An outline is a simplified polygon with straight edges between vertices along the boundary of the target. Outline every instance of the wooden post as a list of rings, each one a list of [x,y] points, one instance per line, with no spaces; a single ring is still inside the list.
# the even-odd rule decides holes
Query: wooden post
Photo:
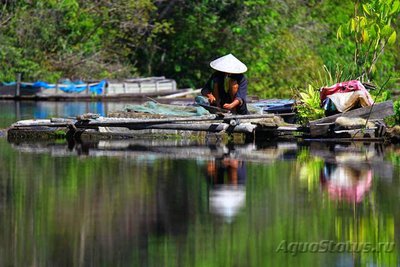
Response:
[[[86,95],[89,95],[89,83],[87,83],[86,88]]]
[[[59,87],[58,80],[57,81],[55,89],[55,95],[58,95],[59,91]]]
[[[109,87],[108,82],[106,82],[106,84],[104,86],[104,93],[103,93],[106,97],[108,94],[108,85]]]
[[[20,97],[21,79],[21,75],[22,77],[21,73],[17,73],[17,79],[15,93],[15,97],[18,98]]]
[[[15,111],[16,119],[18,122],[21,118],[20,105],[20,101],[14,101],[15,103]]]

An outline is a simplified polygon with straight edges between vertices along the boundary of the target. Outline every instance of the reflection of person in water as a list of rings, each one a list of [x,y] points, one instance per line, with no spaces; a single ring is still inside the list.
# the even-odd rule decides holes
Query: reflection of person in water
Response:
[[[207,166],[207,172],[210,184],[216,185],[217,184],[228,184],[232,185],[243,184],[245,183],[246,175],[246,170],[244,162],[242,162],[236,159],[223,158],[221,159],[217,159],[208,163]]]
[[[330,197],[334,199],[350,201],[351,202],[361,202],[365,194],[370,190],[372,182],[372,171],[370,168],[366,169],[362,168],[357,168],[350,166],[339,164],[325,163],[323,171],[321,174],[321,183],[328,191]]]
[[[246,170],[245,163],[236,159],[224,157],[225,158],[218,158],[212,161],[207,164],[207,180],[211,186],[210,193],[210,211],[215,214],[222,216],[226,221],[231,222],[233,218],[245,204],[246,195],[245,186],[244,186],[246,179]]]

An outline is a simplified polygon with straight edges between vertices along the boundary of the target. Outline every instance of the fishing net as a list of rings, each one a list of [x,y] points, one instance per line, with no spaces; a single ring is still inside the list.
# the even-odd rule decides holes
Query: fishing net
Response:
[[[143,113],[156,114],[168,116],[201,116],[211,114],[207,110],[202,107],[198,106],[183,106],[164,104],[156,103],[158,102],[148,101],[143,104],[139,105],[126,105],[124,109],[128,112],[134,112]]]

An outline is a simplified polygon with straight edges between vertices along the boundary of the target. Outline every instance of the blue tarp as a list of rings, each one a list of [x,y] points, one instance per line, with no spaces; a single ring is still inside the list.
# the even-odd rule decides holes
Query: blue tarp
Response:
[[[292,99],[270,99],[268,100],[264,100],[251,104],[259,108],[262,108],[264,112],[277,113],[288,113],[292,112],[294,103],[295,101]]]
[[[63,83],[59,84],[58,89],[59,89],[67,93],[78,93],[83,91],[86,90],[86,85],[85,83],[81,81],[75,82],[64,81]],[[91,85],[89,87],[90,92],[97,94],[101,94],[106,84],[106,80],[103,80],[99,82],[99,83]],[[32,87],[39,87],[47,89],[51,89],[56,87],[56,85],[54,84],[49,84],[45,82],[41,81],[36,81],[38,82],[33,83]]]
[[[12,86],[16,85],[16,82],[1,82],[0,84],[4,86]]]
[[[58,89],[63,91],[67,93],[78,93],[83,91],[86,90],[86,85],[87,84],[82,81],[77,81],[73,82],[69,81],[62,81],[64,82],[58,84]],[[24,88],[37,88],[52,89],[56,87],[56,85],[54,84],[50,84],[46,82],[40,80],[33,83],[34,84],[28,83],[21,83],[21,87]],[[89,88],[90,92],[96,94],[102,94],[104,88],[106,84],[106,80],[103,80],[98,83],[90,85]],[[16,85],[16,82],[2,82],[1,84],[5,85],[6,86],[12,86]]]

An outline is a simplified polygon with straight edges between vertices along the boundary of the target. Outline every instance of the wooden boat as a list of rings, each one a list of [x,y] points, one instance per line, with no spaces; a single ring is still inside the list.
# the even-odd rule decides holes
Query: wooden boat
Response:
[[[167,78],[163,77],[155,77],[128,79],[121,81],[107,80],[91,82],[72,83],[70,82],[66,83],[50,84],[40,81],[32,83],[22,82],[17,82],[0,85],[0,98],[5,99],[38,99],[36,100],[59,99],[114,99],[132,97],[139,98],[149,96],[160,96],[173,94],[178,92],[175,80]]]

